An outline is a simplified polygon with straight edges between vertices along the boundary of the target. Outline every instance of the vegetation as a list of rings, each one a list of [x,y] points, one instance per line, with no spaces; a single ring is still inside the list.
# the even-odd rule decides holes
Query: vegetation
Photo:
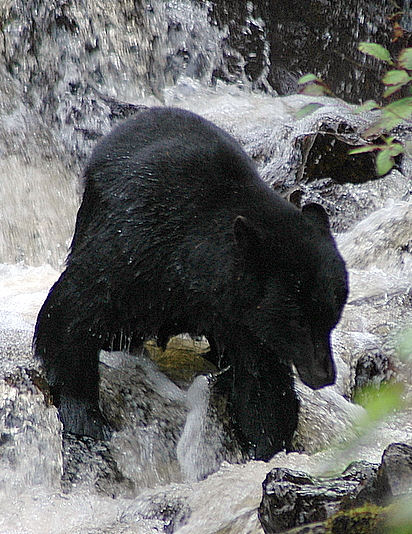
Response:
[[[355,114],[374,110],[378,110],[377,116],[369,128],[361,133],[365,144],[349,151],[349,154],[358,154],[368,152],[376,152],[376,170],[379,177],[387,174],[393,167],[395,163],[395,157],[410,149],[405,142],[399,140],[392,133],[398,126],[411,123],[412,115],[412,48],[405,48],[401,50],[397,58],[393,59],[389,51],[381,45],[376,43],[361,42],[358,48],[362,52],[386,63],[388,69],[381,80],[384,86],[382,97],[384,101],[389,98],[389,103],[380,104],[373,100],[369,100],[354,108]],[[299,79],[300,93],[315,96],[321,96],[326,95],[335,96],[325,82],[313,74],[306,74]],[[301,118],[315,111],[325,104],[319,103],[310,103],[299,110],[296,118]],[[394,27],[395,36],[404,31],[398,25]]]
[[[326,532],[329,534],[369,534],[373,533],[376,534],[380,533],[383,534],[385,521],[387,516],[387,509],[370,504],[368,504],[362,507],[339,512],[328,520],[326,524]]]

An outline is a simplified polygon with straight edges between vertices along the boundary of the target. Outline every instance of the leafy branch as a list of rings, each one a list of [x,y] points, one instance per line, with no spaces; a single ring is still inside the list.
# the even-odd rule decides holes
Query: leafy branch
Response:
[[[404,96],[385,105],[380,105],[374,100],[369,100],[354,109],[355,113],[360,113],[373,110],[380,110],[379,116],[368,129],[362,133],[365,145],[349,150],[349,154],[357,154],[369,152],[376,152],[376,169],[379,176],[387,174],[393,167],[395,163],[394,157],[405,152],[406,146],[388,134],[400,124],[411,122],[412,114],[412,96]],[[358,47],[360,51],[386,63],[390,69],[385,74],[382,79],[385,89],[382,97],[387,98],[402,90],[412,95],[412,48],[406,48],[402,50],[396,60],[392,58],[390,52],[380,44],[375,43],[361,42]],[[313,74],[306,74],[299,79],[300,93],[313,96],[322,96],[327,95],[336,97],[323,80]],[[310,103],[298,110],[296,117],[300,119],[310,114],[325,105],[321,103]],[[373,143],[377,138],[381,139],[381,143]]]

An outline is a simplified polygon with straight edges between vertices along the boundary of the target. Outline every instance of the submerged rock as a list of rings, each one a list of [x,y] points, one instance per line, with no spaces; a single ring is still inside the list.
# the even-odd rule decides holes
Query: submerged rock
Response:
[[[12,371],[0,372],[0,499],[6,495],[17,495],[27,486],[43,486],[52,489],[59,488],[62,466],[61,426],[54,408],[50,406],[44,387],[45,386],[36,370],[18,367]]]

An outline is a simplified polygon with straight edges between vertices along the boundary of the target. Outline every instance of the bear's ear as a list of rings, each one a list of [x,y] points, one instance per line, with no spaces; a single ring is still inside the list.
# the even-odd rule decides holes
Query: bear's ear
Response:
[[[234,233],[235,241],[240,250],[245,254],[255,254],[261,244],[261,240],[258,233],[249,219],[243,216],[238,215],[235,220],[233,229]]]
[[[326,211],[320,204],[314,203],[310,203],[302,207],[302,212],[304,216],[308,218],[324,231],[329,233],[330,229],[329,218]]]

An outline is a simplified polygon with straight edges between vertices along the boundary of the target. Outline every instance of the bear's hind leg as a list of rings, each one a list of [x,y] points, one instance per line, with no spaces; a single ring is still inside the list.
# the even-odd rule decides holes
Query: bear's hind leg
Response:
[[[56,381],[50,385],[53,401],[57,408],[65,431],[80,436],[88,436],[98,439],[109,439],[111,432],[110,427],[99,409],[99,388],[98,357],[100,350],[99,344],[83,335],[81,339],[81,354],[76,353],[79,346],[74,338],[69,342],[74,344],[64,350],[64,367],[59,368],[60,375],[64,374],[64,379]]]
[[[35,330],[34,343],[35,356],[41,361],[49,384],[53,402],[57,407],[65,431],[81,436],[86,435],[98,439],[107,439],[110,435],[110,430],[99,408],[99,382],[98,361],[99,353],[104,341],[104,329],[95,322],[101,313],[88,307],[87,311],[79,309],[81,300],[64,272],[51,290],[38,316]]]

